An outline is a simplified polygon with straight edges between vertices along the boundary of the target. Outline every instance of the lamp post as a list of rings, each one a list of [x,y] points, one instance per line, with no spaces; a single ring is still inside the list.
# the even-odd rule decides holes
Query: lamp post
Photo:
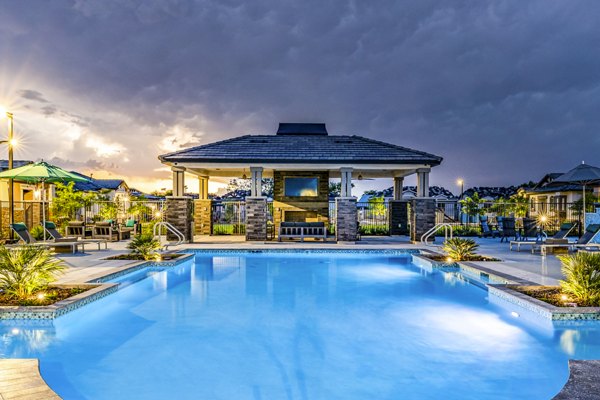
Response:
[[[461,177],[457,180],[457,184],[460,185],[461,189],[461,193],[459,198],[461,201],[464,193],[464,181]],[[462,225],[462,207],[461,205],[459,215],[461,223]]]
[[[14,117],[13,113],[9,112],[4,109],[0,107],[0,116],[5,115],[8,119],[9,123],[8,130],[8,136],[7,140],[1,141],[0,143],[7,143],[8,147],[8,169],[14,169],[13,150],[15,144],[14,135]],[[14,223],[14,190],[13,179],[9,179],[9,223],[12,224]],[[13,234],[11,229],[11,238]]]

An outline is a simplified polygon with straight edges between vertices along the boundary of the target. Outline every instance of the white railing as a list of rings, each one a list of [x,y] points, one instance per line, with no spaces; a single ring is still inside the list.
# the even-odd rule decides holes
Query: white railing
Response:
[[[444,229],[444,235],[446,241],[448,237],[448,235],[451,240],[453,236],[453,225],[452,225],[448,223],[440,223],[438,224],[437,224],[426,232],[421,236],[421,243],[425,245],[429,245],[428,243],[428,239],[436,233],[439,229],[443,227]]]
[[[177,241],[171,242],[167,242],[163,247],[164,251],[168,250],[168,246],[176,246],[185,243],[185,237],[181,231],[180,231],[169,222],[162,221],[155,224],[153,230],[153,236],[158,238],[158,239],[162,244],[162,234],[163,228],[175,235],[177,237]],[[166,233],[165,236],[166,239]]]

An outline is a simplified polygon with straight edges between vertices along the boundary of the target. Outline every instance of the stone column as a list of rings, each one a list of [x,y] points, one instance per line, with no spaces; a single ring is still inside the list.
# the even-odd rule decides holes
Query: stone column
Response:
[[[185,188],[185,168],[181,167],[172,167],[173,177],[173,197],[179,197],[184,196]]]
[[[183,196],[167,196],[165,204],[165,211],[164,213],[165,221],[171,224],[182,233],[186,241],[191,243],[193,240],[193,233],[192,226],[193,222],[192,207],[192,198]],[[177,240],[176,236],[169,232],[167,235],[167,240]]]
[[[403,188],[404,178],[402,177],[394,177],[393,195],[393,199],[396,200],[402,200],[403,196]]]
[[[352,186],[351,179],[352,181],[352,168],[342,168],[340,169],[341,175],[341,184],[340,197],[344,197],[348,198],[352,196],[351,192]]]
[[[390,200],[389,203],[389,219],[390,235],[409,235],[409,230],[408,205],[408,201],[398,200]]]
[[[199,199],[194,201],[194,234],[199,235],[208,235],[212,234],[212,200],[208,199]]]
[[[417,170],[417,193],[416,197],[429,197],[429,176],[430,168],[421,168]]]
[[[357,207],[356,203],[357,199],[354,197],[338,197],[335,199],[336,203],[336,241],[356,241],[357,239],[358,228],[357,219]]]
[[[410,201],[411,209],[410,219],[411,221],[411,230],[410,235],[412,243],[419,243],[422,235],[435,226],[436,201],[432,198],[415,198]]]
[[[250,197],[262,197],[262,185],[263,167],[250,167],[251,177],[251,192]]]
[[[267,201],[266,197],[247,197],[245,202],[246,204],[246,241],[265,241],[267,238]]]

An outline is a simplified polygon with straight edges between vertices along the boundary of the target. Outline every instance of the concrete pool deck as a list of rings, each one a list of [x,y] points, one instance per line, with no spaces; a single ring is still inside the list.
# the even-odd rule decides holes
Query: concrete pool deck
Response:
[[[440,238],[435,246],[424,246],[420,244],[411,244],[407,237],[364,237],[361,241],[349,243],[337,243],[333,241],[277,242],[246,242],[243,236],[197,236],[194,243],[171,248],[177,251],[188,249],[266,250],[273,249],[312,249],[351,250],[370,249],[374,250],[407,249],[413,250],[426,249],[433,251],[439,251]],[[560,269],[560,263],[557,257],[550,255],[543,257],[538,254],[533,254],[527,249],[520,252],[510,251],[508,243],[500,243],[499,239],[489,239],[474,238],[480,246],[478,253],[502,260],[498,262],[472,263],[503,274],[544,285],[557,285],[562,276]],[[109,250],[92,251],[82,254],[61,254],[57,256],[68,265],[68,270],[60,279],[58,283],[69,283],[86,282],[103,274],[109,274],[117,271],[132,261],[121,260],[105,260],[106,257],[127,252],[126,246],[128,242],[114,242],[109,244]]]

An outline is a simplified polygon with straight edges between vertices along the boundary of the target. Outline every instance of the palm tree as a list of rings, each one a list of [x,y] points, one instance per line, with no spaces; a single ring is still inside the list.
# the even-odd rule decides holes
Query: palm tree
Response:
[[[6,248],[5,246],[0,246],[0,288],[6,293],[20,299],[25,299],[31,296],[34,292],[46,288],[48,284],[54,281],[57,274],[61,273],[66,268],[62,261],[52,256],[49,250],[43,247],[37,246],[25,246],[13,249]]]

